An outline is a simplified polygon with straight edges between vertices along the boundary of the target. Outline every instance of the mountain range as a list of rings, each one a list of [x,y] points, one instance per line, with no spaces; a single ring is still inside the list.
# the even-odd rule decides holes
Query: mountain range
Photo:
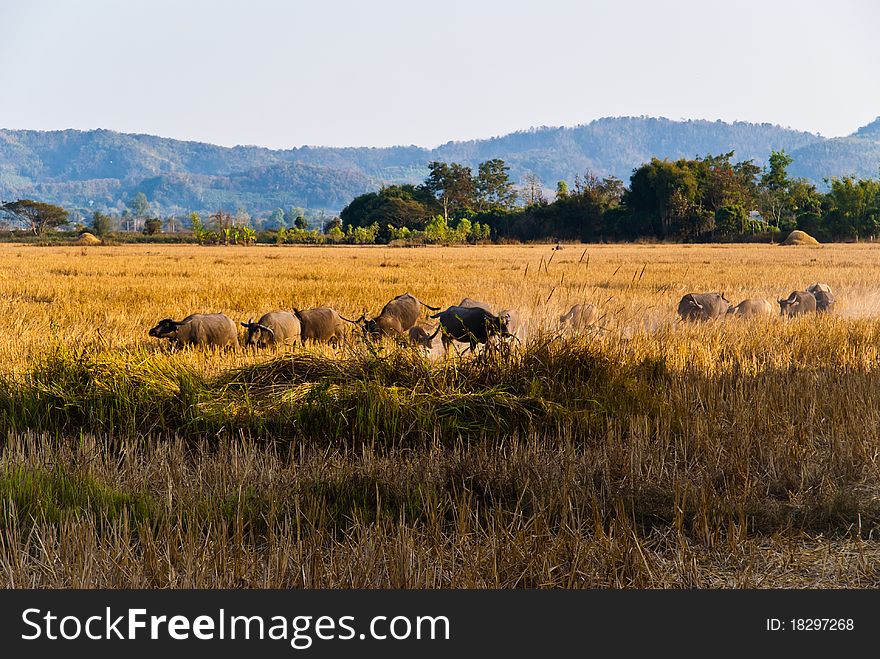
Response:
[[[823,179],[850,174],[871,179],[880,175],[880,117],[846,137],[831,138],[766,123],[733,122],[616,116],[573,127],[540,127],[482,140],[452,141],[432,149],[414,146],[374,147],[304,147],[276,150],[254,146],[223,147],[211,144],[105,130],[63,131],[0,130],[0,200],[35,198],[86,212],[90,209],[118,211],[136,194],[142,191],[160,214],[243,209],[253,214],[291,206],[338,211],[356,196],[389,183],[416,183],[424,179],[430,160],[463,162],[475,168],[479,162],[499,157],[509,164],[512,180],[519,181],[527,172],[537,175],[548,189],[554,188],[557,181],[590,171],[601,176],[613,175],[627,182],[633,169],[654,157],[674,159],[735,151],[734,161],[751,159],[764,166],[772,150],[785,149],[794,159],[789,172],[822,185]]]

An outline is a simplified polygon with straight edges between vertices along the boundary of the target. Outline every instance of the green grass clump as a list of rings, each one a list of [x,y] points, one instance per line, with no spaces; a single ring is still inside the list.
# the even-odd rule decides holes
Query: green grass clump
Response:
[[[93,477],[65,469],[60,464],[51,469],[7,466],[0,469],[0,504],[4,507],[6,516],[12,514],[16,517],[18,526],[27,526],[36,521],[57,523],[66,517],[90,513],[96,519],[118,521],[124,516],[135,523],[149,521],[155,514],[156,506],[149,496],[121,492],[99,482]]]
[[[414,351],[401,349],[384,356],[365,350],[354,350],[336,359],[298,352],[208,377],[186,365],[145,353],[117,353],[97,350],[55,351],[19,380],[8,380],[0,397],[0,421],[7,431],[102,432],[125,434],[141,432],[201,436],[223,432],[244,432],[257,437],[325,442],[343,438],[358,442],[453,441],[460,437],[499,436],[541,428],[565,428],[585,432],[607,418],[625,415],[636,409],[652,415],[660,409],[657,377],[640,363],[617,363],[583,342],[535,343],[513,351],[488,351],[475,358],[432,361]]]

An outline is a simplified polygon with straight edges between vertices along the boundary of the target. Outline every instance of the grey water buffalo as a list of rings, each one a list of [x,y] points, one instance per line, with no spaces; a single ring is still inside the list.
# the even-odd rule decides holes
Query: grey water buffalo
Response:
[[[791,317],[816,312],[817,310],[816,298],[813,293],[806,291],[793,291],[787,299],[778,299],[781,315]]]
[[[746,299],[729,309],[727,314],[735,318],[743,318],[766,317],[772,316],[774,312],[774,307],[767,299]]]
[[[452,306],[430,318],[439,318],[439,326],[430,338],[431,340],[440,332],[444,347],[447,351],[453,341],[468,342],[472,352],[478,344],[486,344],[492,336],[504,337],[511,336],[508,327],[509,316],[501,314],[497,315],[481,307]]]
[[[362,315],[358,322],[363,322],[363,330],[366,337],[391,336],[399,336],[404,335],[416,324],[423,306],[433,311],[439,311],[440,307],[433,307],[419,300],[408,292],[394,298],[385,305],[377,317],[367,320]]]
[[[816,290],[813,294],[816,299],[816,303],[817,311],[821,313],[828,313],[833,312],[835,304],[835,297],[830,291]]]
[[[355,324],[357,322],[340,316],[334,309],[327,307],[320,307],[306,310],[294,310],[294,314],[300,322],[300,337],[302,342],[310,341],[321,342],[327,342],[337,346],[344,339],[345,331],[344,322]]]
[[[168,339],[171,344],[177,347],[194,345],[198,346],[235,347],[239,345],[236,325],[232,319],[221,313],[212,314],[192,314],[179,321],[168,318],[159,321],[157,325],[149,330],[149,336],[160,339]]]
[[[689,321],[705,321],[724,316],[732,305],[723,293],[689,293],[682,297],[679,303],[677,311],[682,320]]]
[[[576,304],[571,307],[567,313],[560,315],[559,320],[560,326],[567,331],[574,332],[590,328],[597,322],[599,314],[597,308],[591,304]]]
[[[505,320],[507,328],[508,335],[518,340],[522,338],[525,332],[525,327],[520,314],[517,310],[509,309],[502,309],[498,315]]]
[[[464,297],[457,306],[468,308],[478,308],[483,309],[491,313],[493,312],[491,306],[484,302],[475,300],[468,297]]]
[[[805,289],[809,292],[816,294],[815,293],[820,291],[829,294],[833,294],[830,286],[825,283],[821,283],[817,282],[817,283],[812,284]]]
[[[255,323],[252,318],[246,323],[242,322],[241,325],[247,329],[245,346],[255,346],[261,348],[274,345],[292,344],[300,340],[301,324],[296,315],[288,311],[273,311],[265,314]]]

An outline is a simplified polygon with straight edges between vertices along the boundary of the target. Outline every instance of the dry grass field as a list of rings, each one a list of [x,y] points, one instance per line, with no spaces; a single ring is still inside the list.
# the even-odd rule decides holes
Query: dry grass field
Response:
[[[0,576],[9,587],[862,587],[880,584],[880,248],[865,244],[792,247],[745,245],[510,246],[395,249],[382,247],[0,246],[0,422],[5,440],[0,458]],[[220,310],[239,322],[277,308],[332,306],[348,318],[378,312],[387,300],[407,290],[433,306],[448,306],[467,296],[520,312],[527,324],[522,343],[478,358],[430,356],[390,342],[371,347],[354,335],[341,349],[317,346],[268,352],[171,351],[146,335],[159,318]],[[674,315],[678,300],[689,291],[722,291],[735,303],[748,296],[775,300],[816,281],[829,283],[839,299],[833,315],[682,325]],[[571,338],[556,333],[558,315],[577,302],[595,303],[602,313],[600,329]]]

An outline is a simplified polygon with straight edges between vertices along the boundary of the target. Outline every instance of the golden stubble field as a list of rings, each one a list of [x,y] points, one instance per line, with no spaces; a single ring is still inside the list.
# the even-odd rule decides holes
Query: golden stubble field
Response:
[[[136,351],[158,345],[145,332],[161,318],[222,311],[238,322],[271,310],[331,305],[348,318],[378,313],[385,301],[408,290],[430,305],[446,307],[467,295],[502,308],[519,309],[530,335],[555,328],[556,319],[574,303],[591,302],[602,310],[603,340],[638,340],[661,333],[678,351],[687,345],[699,358],[701,339],[723,339],[755,349],[776,345],[783,360],[790,354],[778,341],[789,336],[795,324],[801,337],[837,323],[835,330],[868,331],[880,314],[880,246],[861,244],[815,248],[756,245],[683,245],[568,246],[559,252],[546,245],[397,249],[381,247],[231,247],[169,246],[62,247],[0,246],[0,362],[4,372],[15,371],[53,346],[95,345],[113,350]],[[776,306],[776,299],[816,281],[830,283],[838,298],[835,318],[793,323],[773,322],[758,330],[753,323],[717,323],[697,331],[675,331],[677,302],[687,292],[722,291],[735,303],[747,297],[766,297]],[[211,356],[208,364],[249,361],[255,356],[243,353],[237,356]],[[867,365],[876,353],[847,356]],[[819,355],[830,348],[816,335],[816,349]]]
[[[0,575],[12,587],[835,587],[880,585],[880,282],[880,246],[861,244],[787,248],[765,245],[494,246],[453,248],[120,246],[74,247],[0,246],[0,420],[7,438],[0,453]],[[377,312],[388,299],[408,291],[435,307],[455,304],[465,295],[520,312],[528,327],[522,344],[489,359],[427,357],[388,342],[378,351],[364,346],[355,333],[340,350],[318,346],[277,352],[168,350],[146,334],[161,317],[223,311],[238,322],[278,308],[331,306],[350,318]],[[775,301],[814,282],[828,283],[838,298],[834,315],[683,325],[674,312],[686,292],[722,291],[734,302],[757,296]],[[558,315],[579,301],[598,305],[602,328],[575,338],[554,337]]]

